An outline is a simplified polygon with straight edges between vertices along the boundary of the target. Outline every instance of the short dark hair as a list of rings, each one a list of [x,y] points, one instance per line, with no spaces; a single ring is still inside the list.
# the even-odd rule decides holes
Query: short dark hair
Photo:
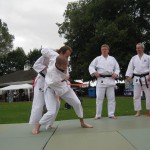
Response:
[[[63,46],[58,50],[57,51],[59,54],[61,54],[59,53],[65,54],[68,49],[72,54],[72,48],[66,45],[64,46]]]

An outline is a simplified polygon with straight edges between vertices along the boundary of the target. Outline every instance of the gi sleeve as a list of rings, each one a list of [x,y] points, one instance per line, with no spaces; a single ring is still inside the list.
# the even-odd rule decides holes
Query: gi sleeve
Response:
[[[48,57],[50,61],[53,60],[55,60],[58,55],[59,55],[54,49],[44,48],[41,50],[42,56],[47,57]]]
[[[90,63],[89,68],[89,72],[91,76],[92,74],[92,77],[94,73],[97,72],[96,69],[96,58]]]
[[[34,64],[32,68],[38,73],[45,69],[45,68],[47,66],[43,65],[44,57],[42,55]]]
[[[134,64],[133,63],[134,57],[132,57],[129,63],[125,76],[132,77],[133,76],[134,68]]]
[[[118,75],[119,77],[120,69],[119,65],[115,58],[114,57],[115,61],[115,64],[114,73]]]
[[[148,56],[148,60],[149,70],[149,76],[150,74],[150,56]]]

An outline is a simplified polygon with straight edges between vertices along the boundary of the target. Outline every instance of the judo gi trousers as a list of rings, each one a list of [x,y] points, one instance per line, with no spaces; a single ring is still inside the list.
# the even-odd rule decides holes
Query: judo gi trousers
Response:
[[[44,98],[44,85],[45,79],[41,76],[40,75],[36,81],[35,80],[34,91],[34,95],[32,104],[32,108],[30,117],[29,124],[36,124],[40,122],[38,121],[42,118],[43,112],[43,107],[45,103]]]
[[[97,95],[96,100],[96,116],[94,117],[101,117],[103,102],[105,97],[105,93],[108,100],[108,117],[112,117],[114,116],[116,103],[115,98],[115,87],[113,86],[109,86],[111,87],[96,87],[96,97]]]
[[[47,113],[45,113],[39,122],[39,124],[44,125],[48,130],[49,126],[52,126],[53,122],[54,122],[58,112],[60,105],[60,101],[58,100],[58,96],[56,96],[53,90],[49,88],[47,88],[45,92],[45,101],[47,109]],[[70,87],[69,89],[66,93],[61,96],[62,99],[70,105],[73,106],[74,110],[76,114],[79,118],[83,118],[83,111],[82,106],[80,101],[74,92]]]
[[[146,109],[149,110],[150,110],[150,85],[148,85],[148,89],[145,84],[144,85],[140,86],[142,85],[134,85],[134,98],[133,96],[134,102],[134,110],[136,111],[140,111],[142,109],[141,106],[141,95],[142,89],[144,91],[146,99]]]

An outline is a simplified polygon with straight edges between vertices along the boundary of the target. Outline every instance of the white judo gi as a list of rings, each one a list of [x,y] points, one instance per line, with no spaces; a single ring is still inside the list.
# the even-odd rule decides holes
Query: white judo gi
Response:
[[[44,98],[44,90],[45,78],[39,73],[44,70],[49,63],[49,59],[46,57],[42,56],[34,63],[33,68],[38,74],[35,80],[34,85],[34,95],[33,100],[31,113],[30,117],[29,124],[37,124],[41,118],[42,117],[43,109],[44,103],[45,105]],[[45,74],[44,71],[43,74]]]
[[[55,120],[56,117],[59,109],[60,107],[60,103],[58,95],[57,97],[53,90],[49,88],[47,83],[45,81],[44,86],[44,95],[45,103],[47,111],[46,115],[47,114],[48,114],[50,109],[51,109],[51,106],[53,106],[53,104],[49,102],[52,100],[54,100],[54,104],[56,100],[57,104],[55,108],[52,108],[52,111],[53,109],[57,110],[55,112],[55,114],[53,114],[53,119],[52,119],[50,124],[49,122],[45,125],[47,130],[48,128],[50,128],[48,127],[52,125]],[[41,50],[42,56],[43,56],[49,59],[48,69],[53,63],[54,65],[57,56],[59,56],[59,54],[55,51],[51,49],[49,49],[45,48]],[[39,123],[42,117],[42,119],[43,121],[43,119],[42,116],[39,121]],[[46,118],[44,117],[45,115],[44,113],[44,115],[43,117]]]
[[[68,74],[62,72],[55,67],[55,63],[54,61],[53,65],[49,66],[46,76],[45,81],[48,86],[50,90],[47,95],[47,99],[49,100],[47,104],[48,104],[48,109],[47,113],[45,113],[39,123],[42,125],[46,126],[46,129],[53,124],[54,121],[56,117],[59,107],[60,103],[58,99],[58,95],[60,97],[74,108],[75,112],[79,118],[83,118],[83,111],[82,106],[80,101],[72,89],[68,86],[66,81],[62,81],[68,77]]]
[[[147,79],[150,72],[150,56],[145,54],[143,54],[143,56],[141,58],[137,55],[133,56],[130,61],[126,72],[126,76],[133,78],[134,92],[133,100],[134,98],[134,107],[135,111],[140,111],[141,109],[141,94],[142,90],[144,91],[146,98],[146,109],[149,110],[150,110],[150,83]]]
[[[101,116],[102,111],[103,101],[105,97],[105,93],[106,94],[108,101],[108,116],[110,117],[114,117],[116,103],[115,100],[115,79],[114,79],[111,77],[100,77],[97,79],[96,90],[96,118],[100,118]],[[101,75],[111,75],[115,73],[116,74],[119,76],[120,70],[119,65],[114,57],[108,55],[108,57],[106,58],[102,55],[97,57],[91,62],[91,64],[89,66],[89,71],[91,75],[96,72],[97,72]]]

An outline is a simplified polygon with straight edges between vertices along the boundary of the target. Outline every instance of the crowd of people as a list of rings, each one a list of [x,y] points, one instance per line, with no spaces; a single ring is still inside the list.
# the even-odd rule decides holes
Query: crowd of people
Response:
[[[22,90],[10,90],[5,92],[3,96],[3,100],[4,98],[5,102],[10,102],[8,103],[21,101],[29,100],[29,99],[28,95],[26,95],[24,90],[20,89]]]
[[[84,122],[83,115],[83,108],[79,99],[76,94],[69,85],[68,59],[72,52],[72,49],[68,46],[62,46],[59,50],[47,49],[41,49],[42,56],[37,60],[33,66],[33,68],[38,74],[35,81],[34,86],[34,94],[31,113],[29,123],[33,125],[32,134],[39,134],[41,125],[45,126],[46,129],[52,128],[60,107],[60,100],[63,99],[67,103],[72,106],[74,110],[80,121],[81,127],[86,128],[93,128],[93,126]],[[94,59],[90,64],[88,69],[91,76],[95,76],[97,78],[96,91],[96,114],[94,118],[97,120],[101,118],[103,103],[106,94],[108,102],[108,117],[116,120],[115,111],[116,107],[115,94],[115,80],[119,77],[120,69],[119,65],[117,61],[114,57],[109,55],[110,47],[106,44],[102,44],[100,50],[101,54]],[[136,46],[137,55],[133,56],[130,61],[126,73],[126,77],[129,83],[133,77],[134,91],[134,97],[133,95],[134,103],[134,109],[136,112],[136,116],[140,116],[141,106],[141,91],[144,90],[146,97],[146,108],[150,115],[150,56],[144,53],[144,45],[141,43],[137,43]],[[46,105],[47,112],[43,116],[43,106]]]

